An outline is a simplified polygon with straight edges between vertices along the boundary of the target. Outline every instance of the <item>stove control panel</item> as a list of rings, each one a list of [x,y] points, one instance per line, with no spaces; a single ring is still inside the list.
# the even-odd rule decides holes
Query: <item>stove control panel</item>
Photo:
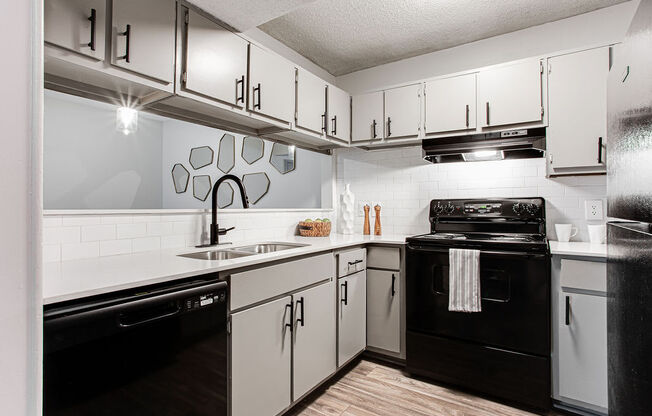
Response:
[[[502,203],[464,203],[464,214],[481,214],[502,213]]]
[[[544,200],[541,198],[522,199],[516,198],[510,199],[468,200],[431,200],[430,211],[431,218],[462,217],[516,218],[531,219],[540,219],[545,218],[544,209]]]

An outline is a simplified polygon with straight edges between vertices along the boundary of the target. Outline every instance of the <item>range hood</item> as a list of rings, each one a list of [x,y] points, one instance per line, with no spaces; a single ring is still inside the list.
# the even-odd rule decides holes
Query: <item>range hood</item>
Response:
[[[459,136],[424,139],[422,143],[423,159],[434,163],[463,162],[531,158],[537,158],[544,157],[546,145],[545,140],[546,128],[523,129]]]

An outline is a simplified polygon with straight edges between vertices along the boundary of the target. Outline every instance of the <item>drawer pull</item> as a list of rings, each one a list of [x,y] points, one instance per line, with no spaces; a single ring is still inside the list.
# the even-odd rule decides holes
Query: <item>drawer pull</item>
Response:
[[[565,299],[565,325],[569,326],[571,321],[571,312],[570,308],[571,308],[570,296],[566,296]]]
[[[363,262],[363,260],[361,259],[354,261],[353,262],[349,261],[348,264],[350,266],[352,266]]]
[[[395,283],[396,277],[394,273],[392,273],[392,277],[391,294],[393,298],[395,295]]]

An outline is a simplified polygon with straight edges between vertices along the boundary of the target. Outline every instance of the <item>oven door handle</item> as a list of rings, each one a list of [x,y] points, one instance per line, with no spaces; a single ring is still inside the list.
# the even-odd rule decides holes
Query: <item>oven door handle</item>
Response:
[[[520,251],[501,251],[485,250],[479,249],[481,255],[503,256],[508,257],[517,257],[540,258],[546,258],[548,254],[538,253],[532,253]],[[420,252],[449,253],[449,248],[438,248],[423,246],[417,246],[410,244],[407,245],[408,250]]]

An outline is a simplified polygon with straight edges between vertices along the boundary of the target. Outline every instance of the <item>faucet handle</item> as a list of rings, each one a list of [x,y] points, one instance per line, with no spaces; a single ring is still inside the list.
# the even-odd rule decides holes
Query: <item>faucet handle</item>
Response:
[[[233,230],[236,227],[231,227],[229,228],[218,228],[218,235],[224,235],[229,231]]]

